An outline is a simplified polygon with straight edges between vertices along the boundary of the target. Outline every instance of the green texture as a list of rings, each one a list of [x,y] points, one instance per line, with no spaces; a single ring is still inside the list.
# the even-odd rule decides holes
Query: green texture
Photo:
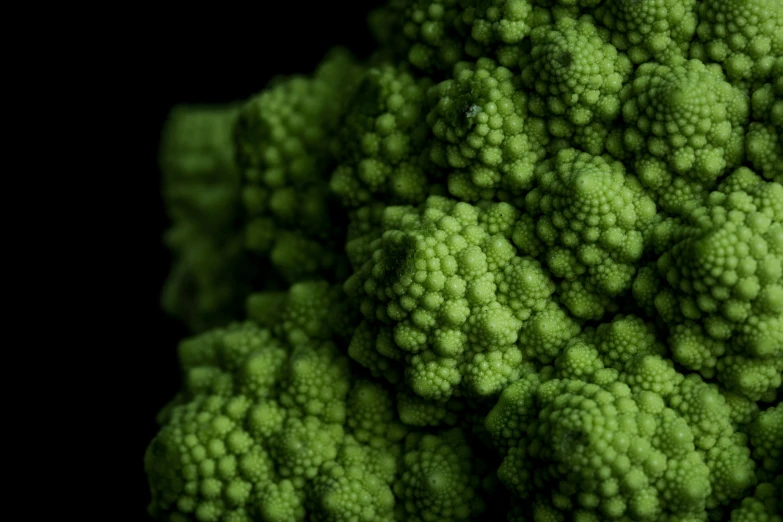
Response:
[[[389,0],[367,18],[377,44],[366,60],[334,48],[311,73],[276,78],[247,100],[220,107],[180,106],[172,110],[161,138],[162,196],[172,223],[164,238],[174,260],[161,300],[166,312],[184,322],[191,334],[179,344],[182,389],[157,416],[160,428],[143,458],[151,493],[149,512],[157,521],[178,522],[782,522],[783,452],[783,6],[780,0]]]

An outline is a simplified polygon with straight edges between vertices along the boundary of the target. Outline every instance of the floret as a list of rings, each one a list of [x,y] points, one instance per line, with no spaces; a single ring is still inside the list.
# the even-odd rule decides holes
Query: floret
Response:
[[[528,103],[529,112],[544,119],[550,133],[559,138],[571,138],[583,150],[597,155],[603,153],[610,127],[605,124],[614,121],[619,115],[621,106],[619,96],[621,88],[631,75],[632,64],[626,55],[618,52],[601,34],[594,24],[587,20],[564,18],[554,24],[538,27],[531,34],[531,52],[523,58],[522,81],[526,88],[533,92]]]
[[[780,475],[775,482],[766,482],[758,485],[753,496],[750,496],[743,499],[740,506],[731,511],[730,518],[730,522],[783,522],[783,501],[780,494],[781,488],[783,485],[783,480]]]
[[[185,374],[183,391],[159,416],[162,427],[144,455],[152,493],[151,515],[172,520],[194,519],[203,522],[233,522],[237,520],[353,522],[361,520],[388,522],[397,520],[395,512],[410,511],[410,520],[428,520],[427,512],[441,516],[443,520],[463,520],[483,510],[481,481],[468,444],[459,428],[440,434],[413,434],[398,420],[394,398],[382,385],[358,379],[348,370],[348,360],[331,342],[311,341],[289,344],[250,322],[210,331],[182,342],[179,355]]]
[[[638,64],[654,59],[662,63],[687,56],[691,41],[697,26],[697,0],[646,0],[642,2],[638,0],[605,0],[595,12],[595,18],[611,30],[611,41],[614,46],[625,52],[633,63]]]
[[[536,170],[537,187],[526,196],[525,209],[536,218],[536,236],[547,248],[546,259],[548,267],[554,276],[566,280],[559,296],[571,313],[583,319],[599,319],[612,307],[611,298],[630,288],[635,270],[634,263],[640,259],[644,251],[644,232],[651,225],[656,214],[655,204],[643,191],[635,178],[627,176],[621,163],[590,155],[574,149],[564,149],[554,159],[541,163]]]
[[[428,73],[434,73],[449,69],[462,58],[464,45],[458,23],[462,10],[457,0],[390,0],[387,4],[372,14],[370,26],[375,37],[384,48],[393,56],[400,57],[418,69]]]
[[[707,384],[694,374],[684,378],[664,359],[654,353],[656,341],[649,328],[634,318],[619,317],[605,331],[587,331],[571,342],[556,361],[554,373],[530,374],[506,388],[485,422],[494,444],[506,456],[497,473],[502,482],[521,499],[536,495],[538,509],[551,510],[552,516],[573,511],[584,517],[624,517],[655,520],[700,517],[706,508],[714,510],[729,505],[756,484],[757,478],[744,433],[734,430],[731,410],[717,386]],[[619,357],[613,346],[627,346],[629,341],[643,351],[630,358]],[[604,368],[604,360],[616,368]]]
[[[778,0],[703,0],[698,7],[699,23],[697,30],[697,40],[692,47],[690,55],[704,61],[713,61],[721,64],[730,80],[737,82],[756,82],[766,80],[769,76],[775,59],[783,55],[783,11]]]
[[[311,340],[343,340],[351,337],[359,319],[355,308],[339,285],[330,285],[326,280],[301,282],[294,284],[285,292],[257,292],[248,296],[246,305],[248,318],[274,331],[277,336],[295,344]]]
[[[338,258],[335,253],[341,238],[336,225],[341,220],[330,203],[328,183],[331,166],[329,137],[338,124],[344,106],[354,90],[362,70],[347,53],[335,52],[323,62],[313,77],[290,77],[282,80],[248,100],[240,110],[235,132],[237,158],[244,180],[242,196],[247,222],[245,226],[245,243],[248,250],[267,257],[273,266],[287,282],[294,282],[318,275],[335,268]]]
[[[385,350],[386,343],[379,334],[375,343],[379,353],[391,352],[390,359],[403,360],[406,380],[414,393],[433,400],[445,401],[457,390],[472,395],[494,394],[518,377],[522,355],[517,344],[519,329],[535,314],[544,310],[556,287],[538,262],[517,255],[507,236],[511,232],[510,221],[501,226],[485,216],[513,212],[509,205],[502,203],[479,208],[440,197],[430,197],[420,209],[409,207],[389,207],[384,216],[384,233],[376,240],[372,256],[345,284],[348,294],[360,297],[362,313],[378,329],[394,332],[383,334],[397,345],[391,350]],[[363,326],[361,346],[368,347],[373,343]],[[371,361],[366,347],[360,362]],[[379,362],[371,362],[370,367],[379,368]]]
[[[519,333],[519,345],[526,358],[548,364],[553,362],[562,351],[570,340],[578,335],[581,331],[581,324],[563,308],[554,302],[549,302],[545,308],[534,315],[524,323]]]
[[[527,39],[533,28],[552,23],[552,14],[537,2],[532,0],[501,0],[479,1],[470,0],[462,2],[464,9],[460,19],[462,30],[470,36],[464,42],[465,54],[475,58],[485,56],[492,57],[505,67],[514,67],[526,50]]]
[[[747,446],[747,438],[743,433],[734,431],[731,422],[730,411],[723,397],[716,386],[705,383],[698,375],[692,374],[686,377],[671,396],[667,397],[668,404],[688,422],[694,434],[694,442],[710,470],[711,494],[707,502],[708,509],[728,504],[732,500],[740,497],[757,482],[755,462],[750,459],[750,450]]]
[[[783,417],[783,407],[780,403],[761,412],[750,427],[749,434],[754,457],[759,464],[759,474],[770,479],[780,474],[783,469]]]
[[[736,166],[742,159],[744,150],[743,127],[749,115],[747,95],[740,89],[727,82],[720,71],[697,60],[671,64],[646,63],[638,67],[632,80],[621,92],[623,118],[627,125],[623,139],[625,149],[635,154],[642,163],[637,165],[638,174],[643,184],[655,192],[670,190],[664,173],[671,169],[674,175],[707,184],[721,176],[729,167]]]
[[[394,516],[395,498],[390,486],[396,470],[396,455],[382,450],[380,451],[355,443],[348,438],[336,460],[325,466],[323,471],[313,482],[313,494],[308,505],[311,520],[319,522],[344,522],[361,521],[394,522]]]
[[[752,93],[751,104],[754,121],[749,125],[745,145],[748,159],[753,165],[765,178],[779,183],[783,183],[783,142],[780,137],[783,133],[783,55],[774,61],[772,76],[772,81],[761,86]]]
[[[663,514],[684,516],[702,511],[710,491],[709,471],[695,450],[692,435],[686,423],[652,394],[633,397],[629,389],[619,383],[601,386],[580,380],[555,379],[540,385],[535,395],[533,420],[522,434],[515,449],[504,461],[498,473],[501,480],[511,486],[524,498],[532,493],[531,488],[549,490],[549,494],[539,500],[547,499],[553,514],[570,512],[591,513],[597,517],[655,519]]]
[[[618,314],[611,322],[602,323],[596,330],[593,341],[602,361],[606,366],[621,370],[629,363],[634,362],[646,355],[651,354],[663,355],[667,352],[665,346],[657,340],[656,332],[654,326],[635,316]]]
[[[161,138],[160,161],[163,178],[162,192],[169,212],[173,220],[188,220],[198,224],[201,231],[210,234],[224,231],[231,228],[237,215],[236,201],[239,193],[240,175],[234,160],[232,141],[232,133],[239,109],[237,104],[223,106],[195,106],[183,105],[173,108],[165,123]]]
[[[656,306],[673,298],[677,304],[674,316],[661,313],[671,324],[689,320],[673,329],[674,357],[680,362],[710,378],[717,369],[717,376],[727,387],[757,401],[781,386],[781,371],[783,367],[783,302],[781,241],[783,206],[783,186],[775,183],[759,183],[746,191],[712,192],[706,205],[691,212],[688,224],[679,225],[669,240],[671,245],[658,260],[657,268],[668,284],[656,298]]]
[[[431,83],[427,78],[417,79],[404,69],[383,65],[367,71],[349,105],[340,127],[338,139],[344,145],[338,148],[338,165],[331,176],[330,187],[345,207],[352,207],[369,203],[375,198],[391,203],[414,204],[423,201],[430,189],[433,166],[428,164],[424,148],[430,132],[424,118],[426,111],[426,95]]]
[[[268,482],[277,482],[276,477],[288,479],[298,488],[315,476],[322,465],[336,457],[338,445],[342,439],[346,396],[350,387],[347,359],[338,355],[331,344],[299,345],[290,353],[265,330],[246,324],[207,333],[181,344],[180,356],[185,374],[183,392],[162,418],[163,427],[150,446],[145,459],[154,497],[150,509],[153,514],[172,512],[189,513],[204,521],[230,520],[235,515],[250,520],[255,506],[255,494]]]
[[[504,191],[512,195],[521,193],[532,186],[533,167],[539,153],[525,132],[526,97],[517,87],[518,80],[511,71],[487,58],[481,58],[475,64],[462,62],[455,67],[453,79],[447,80],[433,87],[430,94],[437,100],[426,118],[435,138],[430,152],[432,160],[438,165],[456,170],[448,179],[449,193],[465,202],[491,198],[496,191]]]
[[[471,450],[459,430],[450,430],[439,436],[413,434],[407,439],[403,458],[406,470],[395,485],[395,491],[400,497],[409,499],[404,506],[402,516],[412,522],[422,522],[432,520],[447,522],[466,520],[472,520],[483,511],[484,506],[476,491],[480,489],[481,478],[472,467]]]

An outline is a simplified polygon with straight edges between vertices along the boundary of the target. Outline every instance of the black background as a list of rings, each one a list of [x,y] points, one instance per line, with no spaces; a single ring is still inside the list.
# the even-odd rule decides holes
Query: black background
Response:
[[[254,7],[260,14],[212,6],[207,10],[157,15],[143,24],[137,37],[147,51],[134,52],[128,58],[134,65],[133,85],[124,96],[129,97],[129,121],[135,121],[128,143],[133,177],[124,184],[133,202],[129,230],[133,237],[133,262],[129,263],[126,277],[129,311],[134,326],[127,339],[132,358],[138,365],[130,384],[130,403],[137,413],[137,419],[128,418],[123,428],[133,439],[127,450],[133,486],[122,495],[126,499],[128,519],[149,520],[146,510],[149,494],[143,464],[143,451],[156,432],[155,414],[175,393],[179,385],[175,345],[187,333],[182,325],[162,313],[159,306],[160,291],[172,260],[160,241],[168,222],[160,195],[160,174],[157,163],[157,150],[161,127],[171,106],[182,103],[218,103],[244,99],[261,90],[270,78],[279,74],[307,73],[312,71],[329,48],[335,45],[345,45],[361,57],[366,56],[374,45],[366,27],[366,14],[380,1],[370,1],[357,6],[347,3],[276,2],[274,8],[263,2]]]

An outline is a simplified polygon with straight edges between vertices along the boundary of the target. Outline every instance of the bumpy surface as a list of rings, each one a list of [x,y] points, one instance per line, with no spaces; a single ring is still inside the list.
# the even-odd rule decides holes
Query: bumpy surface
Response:
[[[636,63],[642,63],[651,59],[663,61],[686,56],[697,25],[697,0],[606,0],[600,5],[595,14],[597,19],[611,31],[611,41],[617,48],[626,52],[630,60]]]
[[[588,153],[599,154],[603,152],[610,128],[608,124],[618,117],[621,107],[619,95],[620,90],[632,72],[631,62],[626,55],[617,51],[590,21],[565,17],[554,24],[539,26],[531,34],[531,52],[520,60],[523,81],[526,87],[535,93],[530,96],[529,107],[530,112],[545,119],[549,133],[560,138],[570,138]]]
[[[754,90],[751,97],[752,112],[754,120],[749,126],[746,138],[746,151],[748,158],[755,168],[766,178],[779,183],[783,182],[783,130],[783,55],[775,60],[771,81]]]
[[[248,250],[266,257],[286,282],[293,282],[309,278],[334,268],[338,262],[334,250],[341,240],[337,224],[341,221],[330,201],[328,186],[329,175],[333,160],[329,153],[329,137],[338,123],[344,106],[358,80],[361,70],[351,57],[339,52],[327,58],[312,78],[296,77],[284,79],[246,102],[240,110],[235,133],[237,158],[244,180],[242,196],[246,214],[245,241]]]
[[[531,186],[534,162],[537,158],[536,146],[524,131],[524,118],[526,110],[526,98],[517,88],[517,83],[511,71],[483,57],[474,64],[462,63],[455,68],[454,79],[444,81],[433,88],[431,95],[437,100],[427,118],[435,138],[431,151],[432,161],[443,167],[457,170],[449,179],[449,191],[460,199],[471,201],[488,199],[500,189],[515,195]]]
[[[600,319],[607,309],[613,308],[611,298],[629,288],[634,272],[634,264],[641,258],[645,248],[644,233],[650,226],[656,214],[655,204],[644,192],[635,178],[626,175],[622,164],[572,149],[566,149],[559,152],[554,159],[541,163],[535,174],[539,185],[526,196],[525,208],[535,221],[536,238],[545,245],[547,264],[554,276],[564,279],[560,298],[575,316],[586,319]],[[527,245],[519,244],[520,249],[525,251]]]
[[[404,520],[415,522],[438,520],[448,522],[468,519],[483,512],[484,508],[483,504],[476,494],[482,478],[473,467],[470,448],[465,441],[459,430],[450,430],[439,436],[425,435],[408,438],[403,459],[406,469],[394,489],[399,497],[409,499],[405,504]]]
[[[746,191],[712,192],[706,206],[697,208],[690,216],[689,223],[662,223],[655,232],[667,237],[670,245],[657,261],[657,268],[668,283],[655,298],[660,317],[671,325],[688,321],[685,327],[691,339],[677,344],[674,359],[697,372],[709,369],[705,376],[713,377],[711,369],[717,369],[717,377],[729,388],[758,401],[766,394],[772,399],[780,386],[783,367],[783,217],[783,188],[780,184],[760,182]]]
[[[721,72],[695,59],[672,66],[661,64],[644,64],[638,67],[633,79],[622,93],[624,120],[631,125],[623,139],[633,150],[644,155],[648,154],[667,163],[670,168],[680,175],[701,181],[710,181],[721,175],[728,166],[735,165],[741,158],[743,147],[741,127],[748,117],[747,95],[723,79]]]
[[[505,456],[497,475],[519,497],[529,499],[544,486],[551,493],[533,498],[539,509],[580,513],[584,517],[637,520],[682,520],[731,503],[756,481],[755,468],[744,434],[735,430],[731,422],[731,409],[717,386],[707,384],[696,375],[682,376],[659,354],[666,350],[656,342],[654,330],[638,318],[618,316],[613,322],[578,336],[555,361],[555,371],[529,375],[506,388],[485,422],[496,446]]]
[[[425,79],[417,80],[407,71],[388,66],[369,69],[361,81],[356,93],[349,102],[349,107],[340,127],[340,138],[347,146],[341,149],[339,166],[334,170],[329,186],[347,208],[369,203],[375,198],[392,202],[417,203],[423,200],[428,190],[427,167],[433,167],[427,164],[424,148],[429,135],[429,129],[423,117],[427,91],[432,83]],[[361,140],[355,141],[353,136],[363,136]]]
[[[724,522],[783,522],[783,435],[783,3],[779,0],[389,0],[367,20],[379,44],[365,60],[336,49],[311,74],[276,79],[251,99],[224,107],[178,107],[172,112],[160,142],[164,200],[173,225],[165,238],[175,261],[163,295],[163,307],[196,334],[180,344],[183,389],[158,416],[161,428],[145,454],[153,518],[169,522]]]
[[[779,0],[704,0],[699,4],[698,11],[700,21],[697,29],[698,39],[693,45],[692,54],[696,57],[721,63],[726,71],[730,79],[738,81],[762,81],[768,79],[775,59],[783,55],[783,11]]]
[[[225,521],[263,520],[269,522],[302,521],[395,521],[395,499],[405,499],[401,509],[409,512],[407,520],[467,520],[483,511],[482,499],[476,495],[482,484],[471,449],[461,430],[453,429],[440,435],[412,433],[398,420],[393,396],[381,385],[351,376],[347,357],[328,339],[338,337],[340,328],[325,320],[321,309],[304,309],[297,302],[329,289],[321,282],[299,284],[283,299],[283,317],[290,318],[276,327],[276,334],[252,323],[234,324],[183,341],[178,352],[184,372],[184,389],[159,416],[162,427],[144,457],[152,492],[151,514],[172,520]],[[307,336],[289,319],[297,316],[302,324],[311,326]],[[324,306],[339,306],[343,297],[339,291]]]
[[[394,56],[404,59],[416,68],[430,73],[442,70],[447,70],[460,60],[463,55],[462,37],[458,23],[461,13],[458,0],[390,0],[384,7],[378,10],[370,20],[371,27],[376,37]]]
[[[361,298],[361,309],[370,328],[380,328],[377,336],[363,334],[352,341],[352,351],[371,352],[375,343],[378,355],[403,363],[406,380],[416,394],[435,400],[446,400],[457,390],[473,395],[493,394],[519,376],[522,355],[517,342],[520,329],[537,312],[542,311],[556,287],[539,263],[528,257],[519,257],[508,238],[517,213],[509,204],[501,203],[479,209],[466,203],[455,203],[443,197],[430,197],[420,210],[410,207],[388,207],[384,215],[382,236],[374,242],[371,257],[345,284],[349,293]],[[381,362],[369,355],[360,360],[379,374]]]

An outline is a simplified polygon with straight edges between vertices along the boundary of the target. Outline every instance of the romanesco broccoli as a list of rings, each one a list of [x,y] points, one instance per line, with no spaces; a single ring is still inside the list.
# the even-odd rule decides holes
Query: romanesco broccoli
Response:
[[[510,522],[781,522],[783,514],[783,124],[783,3],[779,0],[389,0],[367,20],[379,45],[363,60],[342,49],[330,51],[313,73],[276,79],[250,99],[222,107],[180,106],[172,110],[160,146],[163,196],[172,224],[165,237],[175,259],[162,299],[164,310],[183,321],[192,334],[178,345],[183,388],[158,415],[160,429],[145,453],[153,518],[170,522],[458,522],[506,520]]]

